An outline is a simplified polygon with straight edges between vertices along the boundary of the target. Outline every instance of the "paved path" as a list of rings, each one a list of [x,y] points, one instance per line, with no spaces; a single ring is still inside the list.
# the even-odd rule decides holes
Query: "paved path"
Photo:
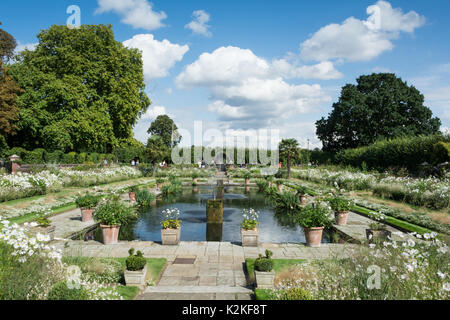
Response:
[[[93,221],[89,222],[82,222],[81,217],[81,210],[78,208],[54,216],[49,218],[51,225],[54,225],[56,227],[55,232],[55,238],[60,239],[70,239],[76,235],[84,231],[88,231],[94,228],[99,224]]]
[[[93,241],[59,241],[55,244],[63,250],[64,255],[99,257],[128,257],[128,250],[132,247],[143,252],[144,256],[151,258],[167,258],[167,265],[156,287],[147,287],[137,299],[150,300],[172,299],[183,300],[244,300],[252,298],[252,288],[248,285],[245,272],[245,259],[257,257],[268,249],[272,250],[274,259],[321,259],[337,257],[343,258],[351,255],[351,249],[358,246],[353,244],[324,244],[318,248],[312,248],[299,244],[279,244],[263,243],[258,247],[243,247],[239,244],[227,242],[182,242],[175,246],[166,246],[159,243],[142,241],[122,242],[116,245],[106,245]]]

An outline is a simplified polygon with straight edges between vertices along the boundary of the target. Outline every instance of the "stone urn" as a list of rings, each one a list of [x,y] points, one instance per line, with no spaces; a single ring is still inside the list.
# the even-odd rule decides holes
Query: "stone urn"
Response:
[[[120,227],[120,225],[115,226],[103,225],[101,223],[100,227],[102,231],[103,239],[103,243],[106,245],[117,244],[118,242],[118,238]]]
[[[306,205],[307,203],[307,195],[305,194],[300,194],[299,198],[301,205]]]
[[[48,235],[50,241],[53,241],[55,237],[56,226],[53,226],[51,225],[46,227],[42,226],[35,227],[32,231],[33,234],[36,235],[39,233],[43,235]]]
[[[256,287],[259,289],[269,289],[274,288],[274,285],[275,273],[273,270],[269,272],[263,272],[254,270],[255,279],[256,283]]]
[[[345,226],[347,224],[347,220],[349,212],[347,211],[340,211],[335,213],[336,224],[340,226]]]
[[[93,221],[93,213],[95,209],[91,209],[81,208],[82,223],[83,222],[89,222]]]
[[[129,200],[133,202],[137,201],[136,200],[136,193],[134,192],[129,192]]]
[[[179,229],[161,229],[161,234],[162,244],[165,245],[177,245],[180,241],[181,228],[177,228]]]
[[[383,229],[381,230],[366,229],[366,235],[369,242],[371,243],[379,241],[384,241],[389,239],[387,238],[391,236],[391,232],[388,230]]]
[[[135,286],[140,287],[145,285],[146,283],[147,265],[145,265],[145,266],[142,270],[134,271],[125,270],[124,273],[125,282],[127,286]]]
[[[304,228],[304,231],[306,240],[306,244],[311,247],[320,247],[324,227],[315,227],[311,228]]]
[[[259,237],[258,228],[254,228],[253,230],[246,230],[242,228],[241,229],[241,236],[242,246],[245,247],[258,247],[259,241]]]

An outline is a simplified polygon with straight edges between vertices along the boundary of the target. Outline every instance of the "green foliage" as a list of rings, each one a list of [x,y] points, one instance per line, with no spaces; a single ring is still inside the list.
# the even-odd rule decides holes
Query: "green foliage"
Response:
[[[165,229],[179,229],[181,225],[181,220],[177,220],[171,219],[170,220],[166,220],[161,222],[162,228]]]
[[[342,197],[336,196],[328,200],[332,210],[333,210],[336,212],[344,212],[349,211],[352,206],[353,206],[353,202]]]
[[[433,149],[432,154],[430,159],[432,164],[438,164],[450,161],[450,141],[444,142],[445,141],[441,141],[439,142],[433,146]]]
[[[330,212],[328,208],[323,206],[318,200],[313,204],[308,205],[303,208],[299,212],[296,216],[296,220],[299,225],[304,228],[325,227],[330,227],[332,224],[332,220],[330,216]]]
[[[274,204],[277,211],[287,212],[288,213],[297,212],[302,209],[301,203],[299,197],[296,193],[288,191],[282,191],[284,192],[279,192],[274,194],[273,197]]]
[[[136,254],[134,254],[134,248],[129,249],[129,256],[126,260],[126,266],[127,270],[132,271],[138,271],[144,269],[145,265],[147,264],[147,260],[143,256],[142,252],[138,250]]]
[[[151,125],[147,132],[153,136],[154,135],[161,137],[164,145],[168,148],[172,148],[176,146],[180,142],[182,137],[178,133],[176,124],[174,122],[169,116],[165,115],[159,115]]]
[[[136,217],[136,214],[133,208],[128,206],[123,203],[118,199],[110,199],[103,203],[98,206],[94,213],[94,219],[104,225],[115,226],[125,224]]]
[[[338,102],[333,104],[333,110],[329,115],[328,119],[323,118],[316,122],[317,135],[322,142],[324,151],[336,151],[370,145],[381,138],[390,139],[401,136],[428,135],[438,133],[442,122],[437,118],[432,118],[432,111],[424,105],[424,96],[413,86],[409,86],[401,79],[390,73],[379,73],[381,74],[363,75],[357,79],[357,85],[347,84],[342,88],[341,95]]]
[[[75,202],[78,208],[88,209],[92,209],[96,207],[98,204],[100,200],[101,199],[97,196],[96,196],[89,194],[85,194],[87,195],[77,197],[75,200]]]
[[[287,163],[287,177],[290,178],[291,164],[291,160],[297,158],[299,154],[299,145],[297,140],[295,139],[284,139],[280,142],[279,147],[279,154],[282,161]]]
[[[265,250],[265,256],[259,254],[259,257],[255,260],[254,264],[254,268],[256,271],[265,272],[269,272],[273,270],[274,263],[271,257],[272,257],[273,253],[269,250]]]
[[[66,164],[75,164],[77,163],[76,158],[77,160],[77,154],[74,152],[70,152],[68,153],[63,155],[63,157],[62,162]]]
[[[153,135],[148,139],[146,148],[144,154],[145,159],[150,163],[153,163],[156,167],[156,163],[160,162],[169,156],[170,150],[167,146],[164,140],[161,136],[157,135]]]
[[[58,164],[61,163],[64,155],[64,152],[60,150],[55,150],[57,151],[49,152],[47,153],[46,160],[47,163],[54,163]]]
[[[314,300],[313,296],[307,291],[301,288],[296,287],[292,287],[294,288],[285,289],[278,291],[274,293],[270,292],[268,301],[269,300],[279,300],[283,301],[302,300]]]
[[[24,163],[33,164],[41,164],[45,163],[47,154],[45,149],[39,148],[32,151],[27,152],[24,159],[23,158]]]
[[[9,68],[13,78],[24,91],[17,99],[17,103],[20,108],[19,131],[12,139],[12,145],[19,145],[29,149],[44,147],[49,150],[110,152],[122,140],[132,136],[132,129],[140,115],[145,112],[151,102],[145,93],[142,56],[138,49],[128,48],[114,38],[112,26],[98,25],[83,25],[79,28],[71,29],[66,26],[54,25],[42,31],[37,36],[39,43],[34,51],[25,51],[20,54],[16,63]]]
[[[140,208],[147,208],[151,206],[153,202],[156,198],[156,196],[145,189],[144,189],[136,192],[136,200]]]
[[[59,282],[49,291],[48,296],[48,300],[89,300],[89,296],[88,292],[84,289],[82,287],[78,289],[76,288],[69,289],[67,285],[66,281],[62,281],[60,282]]]
[[[267,189],[269,185],[268,181],[264,180],[265,179],[260,179],[256,181],[257,187],[258,185],[258,190],[261,192],[265,192]]]

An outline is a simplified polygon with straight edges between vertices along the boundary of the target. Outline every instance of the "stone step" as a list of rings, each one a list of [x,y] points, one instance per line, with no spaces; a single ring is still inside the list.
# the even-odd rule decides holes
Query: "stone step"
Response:
[[[252,300],[253,290],[239,286],[151,286],[146,288],[142,295],[137,297],[137,300]]]

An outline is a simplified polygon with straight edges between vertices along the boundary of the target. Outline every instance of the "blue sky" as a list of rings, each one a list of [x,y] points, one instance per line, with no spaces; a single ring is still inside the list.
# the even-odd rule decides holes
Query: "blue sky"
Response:
[[[414,85],[425,95],[426,103],[441,120],[444,128],[450,127],[450,43],[448,39],[450,2],[445,0],[425,1],[338,1],[330,0],[308,1],[221,0],[209,1],[192,0],[188,1],[176,0],[153,1],[141,0],[40,0],[2,1],[0,16],[4,28],[20,42],[19,50],[37,43],[36,34],[54,24],[65,24],[70,15],[65,12],[70,4],[81,7],[81,24],[112,24],[117,40],[128,46],[143,50],[147,92],[153,103],[146,114],[135,127],[135,137],[145,142],[147,128],[158,114],[166,113],[173,117],[178,126],[193,133],[194,121],[203,121],[203,130],[216,128],[230,136],[252,136],[260,129],[278,129],[282,138],[295,137],[305,147],[309,138],[312,146],[321,146],[315,135],[314,122],[330,112],[332,103],[338,98],[341,87],[347,83],[353,83],[359,75],[385,71],[394,72],[403,79]],[[193,143],[193,138],[182,142],[186,145]]]

